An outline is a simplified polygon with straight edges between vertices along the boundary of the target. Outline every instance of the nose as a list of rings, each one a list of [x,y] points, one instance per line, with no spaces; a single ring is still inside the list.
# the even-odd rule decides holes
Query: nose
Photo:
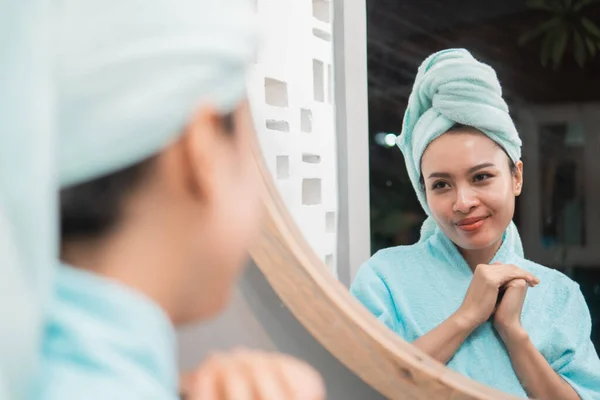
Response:
[[[479,201],[474,191],[469,186],[460,188],[456,192],[456,197],[453,208],[453,212],[459,212],[463,214],[467,214],[479,205]]]

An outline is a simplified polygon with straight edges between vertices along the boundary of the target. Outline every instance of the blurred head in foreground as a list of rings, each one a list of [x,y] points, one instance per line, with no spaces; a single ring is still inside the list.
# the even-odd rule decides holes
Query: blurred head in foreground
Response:
[[[60,164],[61,259],[65,264],[113,279],[144,294],[161,306],[176,325],[212,316],[225,305],[236,276],[246,260],[246,250],[259,228],[260,210],[257,175],[249,145],[255,132],[245,94],[246,68],[255,50],[256,35],[252,12],[244,0],[167,0],[147,2],[131,0],[114,2],[109,6],[95,0],[65,0],[57,7],[58,91],[58,125]]]

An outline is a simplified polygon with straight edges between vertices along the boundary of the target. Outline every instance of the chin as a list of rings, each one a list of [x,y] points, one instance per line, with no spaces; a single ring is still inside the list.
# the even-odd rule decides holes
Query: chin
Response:
[[[219,294],[214,296],[207,308],[205,305],[205,311],[203,314],[202,319],[211,319],[217,316],[226,309],[229,304],[232,297],[232,290],[224,289]]]
[[[221,290],[211,293],[210,298],[199,297],[195,303],[187,305],[184,310],[181,310],[177,318],[173,321],[176,326],[187,326],[201,321],[206,322],[216,318],[228,305],[232,296],[231,290]]]
[[[460,234],[460,239],[455,242],[459,247],[465,250],[481,250],[486,249],[496,244],[499,238],[495,235],[490,235],[483,232],[472,236],[467,238]]]

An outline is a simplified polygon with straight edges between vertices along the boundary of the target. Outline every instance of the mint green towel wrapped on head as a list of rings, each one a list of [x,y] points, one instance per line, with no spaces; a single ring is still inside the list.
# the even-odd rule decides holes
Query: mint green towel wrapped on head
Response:
[[[158,152],[176,139],[188,123],[194,111],[201,105],[209,104],[224,113],[232,111],[245,94],[246,70],[255,53],[257,24],[247,0],[182,0],[122,1],[62,0],[57,8],[54,24],[57,28],[59,107],[58,123],[60,142],[59,173],[62,187],[81,183],[136,163]]]

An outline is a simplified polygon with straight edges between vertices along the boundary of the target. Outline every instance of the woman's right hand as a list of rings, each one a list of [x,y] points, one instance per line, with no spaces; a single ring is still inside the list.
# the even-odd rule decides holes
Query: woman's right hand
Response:
[[[502,264],[497,263],[492,265],[482,264],[477,266],[474,272],[473,277],[462,304],[455,316],[465,323],[469,329],[474,329],[488,320],[495,310],[500,292],[501,288],[509,282],[515,279],[524,279],[532,288],[540,283],[539,279],[532,274],[514,265]]]
[[[323,382],[319,374],[307,364],[295,358],[282,354],[248,350],[238,350],[225,354],[214,355],[210,357],[196,370],[183,376],[181,380],[182,399],[189,400],[277,400],[283,399],[298,400],[325,400],[325,390]]]

